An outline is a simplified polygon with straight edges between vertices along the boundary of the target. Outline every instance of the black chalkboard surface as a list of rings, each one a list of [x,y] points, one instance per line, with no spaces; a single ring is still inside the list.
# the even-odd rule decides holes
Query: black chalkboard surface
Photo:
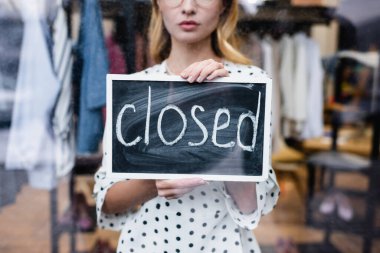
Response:
[[[271,80],[264,77],[246,80],[230,78],[220,78],[216,81],[206,82],[199,84],[190,84],[178,77],[163,75],[152,76],[120,75],[107,75],[107,120],[106,135],[107,141],[105,146],[109,167],[107,172],[112,177],[151,179],[201,177],[207,180],[240,181],[262,181],[267,178],[269,165],[270,131]]]

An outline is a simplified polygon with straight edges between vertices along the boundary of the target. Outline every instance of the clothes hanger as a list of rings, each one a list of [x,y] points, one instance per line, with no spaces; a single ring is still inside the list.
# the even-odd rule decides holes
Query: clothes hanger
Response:
[[[374,51],[368,52],[362,52],[351,50],[345,50],[337,53],[337,56],[340,57],[350,58],[354,59],[359,62],[370,67],[374,68],[378,68],[379,64],[379,53]]]

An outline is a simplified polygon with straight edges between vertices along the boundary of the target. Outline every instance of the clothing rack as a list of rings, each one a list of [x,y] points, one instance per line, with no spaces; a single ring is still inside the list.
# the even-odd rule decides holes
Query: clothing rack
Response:
[[[69,234],[70,242],[70,252],[76,252],[76,234],[78,230],[75,224],[73,215],[71,218],[72,223],[68,225],[59,224],[58,219],[58,212],[57,208],[58,204],[57,198],[58,192],[57,188],[52,188],[49,193],[50,199],[50,217],[51,239],[51,253],[59,253],[59,246],[58,244],[60,235],[66,232],[70,233]],[[101,162],[101,156],[90,156],[85,158],[76,156],[74,166],[69,176],[69,209],[72,205],[73,201],[75,192],[74,193],[75,183],[75,176],[80,175],[90,174],[94,174],[96,170],[99,166]],[[72,21],[71,19],[73,3],[71,0],[63,1],[63,7],[66,13],[67,17],[68,35],[72,38]],[[76,51],[74,46],[72,52],[75,56]],[[75,98],[74,101],[74,108],[79,106],[75,104]],[[74,95],[75,97],[75,88],[73,90]]]
[[[108,0],[100,0],[103,18],[110,18],[115,19],[117,30],[123,33],[118,37],[120,44],[123,45],[128,72],[135,72],[135,51],[130,49],[135,49],[135,41],[128,34],[134,34],[138,26],[135,25],[135,20],[145,20],[141,18],[141,10],[148,1],[122,0],[124,1]],[[51,253],[59,253],[58,241],[61,234],[68,232],[70,236],[70,252],[77,252],[76,247],[76,235],[78,231],[74,221],[71,225],[62,225],[58,223],[57,200],[57,189],[55,188],[50,191],[50,213],[51,235]],[[69,184],[69,190],[70,206],[72,205],[74,196],[75,181],[75,177],[79,175],[93,175],[99,167],[101,163],[102,158],[99,154],[86,157],[76,157],[74,166],[70,175]],[[72,22],[71,17],[74,1],[69,0],[66,1],[64,6],[68,19],[69,34],[71,34],[71,27]],[[140,10],[140,16],[135,14],[136,10]],[[74,107],[78,107],[74,101]],[[76,3],[81,4],[83,0]],[[72,53],[76,53],[74,48]]]
[[[275,38],[285,33],[292,34],[299,31],[303,31],[308,34],[312,25],[319,24],[329,25],[332,20],[335,9],[330,7],[321,7],[317,6],[309,7],[291,6],[290,3],[284,3],[284,0],[277,3],[269,1],[265,4],[258,7],[258,11],[255,15],[243,14],[239,19],[237,27],[239,33],[243,34],[256,31],[260,34],[272,34]],[[149,19],[145,18],[150,16],[151,2],[148,0],[125,0],[121,1],[115,0],[100,0],[103,16],[105,18],[111,18],[115,20],[118,30],[122,30],[124,35],[118,36],[118,40],[122,46],[125,55],[127,68],[129,73],[135,72],[135,59],[136,55],[135,50],[136,45],[133,36],[124,36],[127,35],[136,34],[136,32],[140,32],[146,36]]]

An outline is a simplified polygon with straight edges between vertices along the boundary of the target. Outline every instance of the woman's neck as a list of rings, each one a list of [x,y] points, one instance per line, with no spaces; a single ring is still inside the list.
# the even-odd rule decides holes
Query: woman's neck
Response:
[[[172,46],[171,51],[168,58],[166,62],[168,69],[170,73],[178,75],[186,68],[193,63],[196,62],[208,59],[213,59],[217,61],[221,61],[220,57],[216,56],[216,55],[212,49],[210,40],[206,40],[201,43],[189,44],[177,43],[174,41],[172,41]]]

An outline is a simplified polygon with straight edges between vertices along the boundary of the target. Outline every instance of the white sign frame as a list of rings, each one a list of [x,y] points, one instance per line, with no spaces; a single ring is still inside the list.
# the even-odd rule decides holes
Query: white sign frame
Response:
[[[113,98],[112,89],[112,83],[117,80],[142,81],[180,81],[184,82],[185,80],[178,76],[172,76],[163,74],[145,75],[139,75],[133,74],[129,75],[113,74],[107,74],[107,84],[106,88],[107,92],[107,106],[106,110],[107,116],[105,137],[106,139],[104,148],[107,155],[103,158],[107,160],[103,163],[108,165],[106,171],[108,177],[116,179],[169,179],[192,178],[201,178],[205,180],[216,181],[242,181],[246,182],[250,181],[255,182],[261,182],[267,180],[270,167],[271,167],[271,152],[270,148],[271,138],[271,113],[272,91],[272,79],[264,75],[256,76],[252,76],[244,78],[228,77],[219,78],[211,82],[230,83],[265,84],[265,106],[264,129],[263,164],[262,175],[258,176],[238,175],[220,175],[198,174],[175,174],[139,173],[128,173],[112,172],[112,120],[113,122],[112,115],[113,115],[111,103]]]

